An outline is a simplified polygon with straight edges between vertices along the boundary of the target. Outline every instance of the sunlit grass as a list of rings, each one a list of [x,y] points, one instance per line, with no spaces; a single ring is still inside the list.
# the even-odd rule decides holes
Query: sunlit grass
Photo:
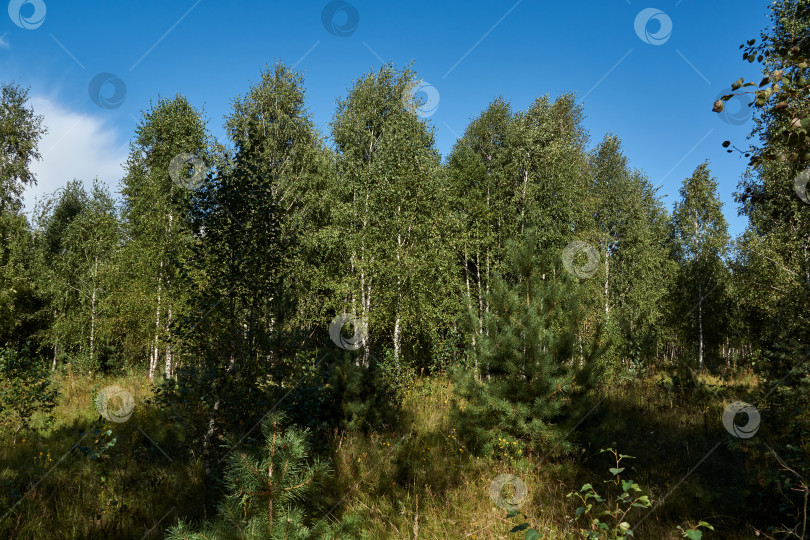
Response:
[[[366,433],[334,431],[331,442],[334,477],[329,484],[338,508],[309,508],[312,517],[347,512],[357,513],[373,538],[521,538],[507,532],[522,520],[506,518],[506,511],[495,506],[489,495],[490,485],[498,474],[514,474],[525,482],[528,494],[520,509],[534,528],[551,538],[564,538],[572,528],[569,519],[576,507],[565,495],[587,482],[602,484],[607,466],[594,456],[599,449],[615,443],[621,452],[637,456],[631,474],[654,499],[661,498],[723,433],[719,420],[724,404],[755,388],[755,378],[744,374],[729,380],[702,373],[706,388],[685,399],[672,388],[672,379],[651,373],[645,378],[612,388],[602,404],[570,435],[585,451],[562,459],[527,458],[510,452],[507,440],[502,443],[499,459],[472,456],[455,431],[450,414],[454,396],[451,382],[445,377],[421,378],[404,394],[405,425],[395,430]],[[34,538],[66,538],[83,537],[158,538],[181,516],[188,520],[201,519],[202,464],[198,456],[185,454],[171,435],[171,422],[146,402],[151,392],[146,376],[98,377],[75,376],[68,372],[56,377],[61,391],[52,422],[10,444],[7,434],[0,435],[0,516],[17,504],[0,526],[0,534]],[[724,471],[701,468],[668,496],[665,507],[644,523],[643,538],[677,538],[675,525],[709,517],[700,513],[711,505],[712,485]],[[103,387],[116,384],[134,395],[136,405],[132,417],[124,423],[100,422],[94,399]],[[86,455],[70,450],[76,443],[86,448]],[[728,526],[723,538],[735,538],[734,527]],[[738,538],[750,536],[742,529]]]

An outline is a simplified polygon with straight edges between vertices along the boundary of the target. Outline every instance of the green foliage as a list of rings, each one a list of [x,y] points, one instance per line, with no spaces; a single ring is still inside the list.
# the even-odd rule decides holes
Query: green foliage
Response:
[[[676,285],[671,292],[671,313],[673,325],[680,330],[683,343],[693,342],[695,346],[686,351],[697,360],[698,369],[704,369],[704,359],[716,361],[720,355],[719,349],[728,327],[728,300],[727,291],[730,275],[725,259],[728,251],[728,225],[722,213],[722,204],[717,193],[717,180],[711,176],[707,161],[696,168],[692,175],[684,181],[680,191],[680,201],[676,202],[672,218],[672,227],[674,258],[679,265],[676,275]]]
[[[341,359],[327,367],[325,386],[318,391],[325,393],[328,408],[334,411],[343,411],[338,423],[351,430],[392,429],[397,423],[397,397],[395,389],[390,383],[391,379],[390,374],[393,356],[389,354],[386,358],[386,362],[382,364],[373,355],[366,359],[361,358],[352,358],[344,353]],[[333,421],[330,425],[339,424]]]
[[[32,161],[41,159],[38,150],[39,141],[47,131],[42,125],[43,118],[36,115],[28,103],[28,90],[13,83],[0,83],[0,346],[9,343],[18,348],[31,339],[36,340],[36,335],[48,323],[42,315],[44,299],[37,287],[35,258],[32,254],[32,236],[29,225],[21,210],[21,196],[26,187],[35,185],[36,179],[31,169]]]
[[[692,528],[688,529],[684,529],[680,526],[675,527],[681,532],[683,538],[686,538],[690,540],[701,540],[703,536],[703,532],[697,529],[703,527],[710,530],[714,530],[714,527],[708,523],[704,521],[699,521],[698,525]]]
[[[397,456],[371,491],[374,497],[400,493],[396,484],[436,499],[470,479],[446,473],[493,465],[487,460],[468,460],[467,450],[523,467],[538,455],[571,449],[560,426],[586,417],[576,413],[597,375],[605,388],[661,369],[671,370],[671,383],[660,383],[670,404],[701,406],[704,433],[709,436],[709,407],[719,391],[689,366],[754,365],[762,380],[779,384],[761,397],[773,437],[787,457],[734,496],[757,493],[787,521],[806,517],[808,431],[804,414],[794,406],[808,401],[806,378],[784,377],[808,349],[810,216],[789,179],[807,165],[807,0],[776,0],[772,26],[761,46],[750,40],[743,58],[765,63],[765,76],[755,93],[762,142],[736,196],[751,224],[732,252],[715,182],[705,162],[685,181],[671,219],[647,176],[630,168],[618,137],[609,133],[590,153],[583,109],[573,94],[537,98],[523,111],[498,97],[473,120],[443,166],[432,127],[412,106],[417,73],[389,65],[360,76],[337,103],[328,146],[308,113],[302,75],[280,62],[268,67],[244,95],[236,97],[226,123],[227,147],[210,138],[203,115],[183,95],[150,103],[135,131],[123,181],[121,216],[112,196],[100,183],[87,191],[75,179],[43,203],[32,228],[19,210],[19,196],[35,179],[30,170],[43,129],[27,103],[27,91],[5,84],[0,92],[0,294],[1,422],[13,439],[54,407],[47,366],[68,363],[86,373],[123,367],[153,379],[158,417],[178,440],[172,456],[185,456],[203,503],[179,516],[188,520],[219,505],[217,519],[196,528],[181,522],[171,532],[176,537],[357,537],[353,523],[311,518],[329,495],[324,464],[310,458],[306,427],[316,435],[315,451],[333,451],[328,433],[341,427],[341,438],[390,446],[385,437],[403,428],[402,406],[424,375],[453,371],[457,390],[450,421],[424,394],[430,426],[395,448]],[[622,455],[610,449],[616,459],[609,498],[589,484],[569,495],[581,502],[573,521],[586,539],[631,537],[630,510],[650,507],[636,483],[620,479]],[[329,320],[342,311],[362,317],[370,332],[357,353],[338,350],[327,341]],[[102,467],[130,449],[115,432],[92,427],[92,440],[74,448]],[[560,252],[575,239],[595,246],[600,259],[591,278],[574,278],[560,266]],[[179,154],[195,154],[206,166],[205,182],[195,190],[174,185],[169,166]],[[644,396],[621,397],[620,414],[597,429],[631,426],[652,402]],[[254,428],[268,411],[285,411],[298,428],[264,423],[262,440]],[[656,412],[645,429],[628,438],[664,431]],[[711,526],[702,522],[680,533],[694,539]],[[340,464],[352,475],[366,452]],[[17,491],[26,475],[5,467]],[[108,533],[96,523],[72,534]],[[511,531],[541,536],[525,522]],[[111,478],[107,470],[89,469],[90,478]],[[741,79],[733,85],[734,93],[755,86]],[[146,451],[125,462],[142,465]],[[13,531],[33,531],[33,519]],[[139,439],[147,430],[125,427]],[[783,502],[768,494],[788,490]],[[228,453],[227,471],[216,465]]]
[[[201,531],[181,522],[170,530],[168,536],[171,540],[212,538],[227,539],[299,539],[358,538],[358,524],[354,518],[347,517],[335,524],[324,518],[307,519],[303,507],[330,473],[329,466],[317,458],[311,459],[309,453],[308,431],[292,427],[283,430],[284,417],[279,415],[268,415],[262,423],[263,445],[254,449],[237,448],[228,456],[225,477],[227,493],[218,510],[218,517],[214,522],[203,524]],[[233,447],[236,441],[226,437],[227,448]]]
[[[37,261],[34,238],[27,221],[21,213],[8,211],[0,213],[0,344],[7,344],[18,349],[29,341],[37,342],[40,334],[46,331],[50,321],[45,314],[47,309],[46,296],[39,285],[37,277]]]
[[[633,459],[633,456],[624,455],[612,448],[600,450],[599,454],[608,452],[614,455],[615,467],[609,468],[609,472],[613,475],[614,479],[606,482],[619,488],[618,494],[609,498],[603,498],[591,484],[584,484],[578,492],[572,491],[566,496],[570,498],[577,497],[581,503],[572,519],[573,524],[582,521],[586,522],[586,528],[579,528],[580,537],[590,540],[610,540],[623,539],[634,536],[631,525],[627,520],[628,515],[636,508],[650,508],[652,504],[648,495],[639,495],[642,491],[639,485],[631,480],[623,480],[621,474],[626,468],[620,466],[623,459]]]
[[[644,362],[654,361],[658,344],[664,336],[660,326],[664,315],[663,300],[671,283],[672,265],[669,251],[668,214],[649,179],[640,171],[630,169],[617,136],[608,134],[590,155],[589,160],[593,186],[591,190],[595,197],[595,221],[603,264],[598,275],[601,290],[595,293],[603,297],[600,303],[604,308],[605,334],[609,346],[602,360],[604,376],[609,380],[632,379],[642,371]]]
[[[33,356],[27,347],[19,351],[4,346],[0,351],[0,425],[4,430],[8,429],[12,435],[12,445],[16,442],[19,435],[32,427],[33,416],[38,413],[44,414],[47,421],[56,403],[57,393],[52,380],[50,371],[41,359]]]
[[[760,147],[751,147],[745,154],[752,166],[767,166],[772,163],[788,162],[792,165],[795,173],[804,169],[810,162],[810,140],[807,135],[810,128],[810,100],[808,96],[810,84],[810,47],[806,39],[810,18],[810,4],[805,0],[777,0],[771,3],[769,16],[771,23],[761,34],[760,40],[750,39],[739,47],[744,50],[742,57],[743,61],[761,63],[763,76],[759,83],[752,81],[747,82],[742,77],[731,85],[732,93],[725,95],[713,105],[713,110],[718,113],[724,111],[724,102],[741,93],[753,93],[754,100],[752,105],[760,111],[762,121],[755,129],[767,143]],[[727,148],[731,141],[724,141],[723,146]],[[744,88],[753,89],[739,91]]]
[[[810,144],[807,133],[810,122],[810,102],[808,95],[810,72],[807,30],[810,23],[810,3],[806,0],[775,0],[769,7],[769,22],[762,32],[759,40],[751,39],[741,45],[744,61],[762,63],[762,80],[747,82],[741,77],[732,87],[738,93],[754,93],[758,119],[750,135],[759,139],[759,146],[750,148],[745,154],[751,156],[750,168],[744,175],[735,194],[741,213],[749,218],[748,228],[738,242],[734,267],[739,287],[735,295],[739,300],[735,315],[741,323],[736,330],[742,345],[752,350],[752,356],[758,358],[755,369],[769,379],[779,380],[795,365],[795,358],[804,356],[808,345],[806,330],[810,308],[807,249],[810,236],[810,215],[801,194],[804,187],[799,176],[810,164]]]
[[[330,348],[320,352],[318,363],[308,359],[302,354],[296,358],[295,377],[286,383],[293,387],[290,395],[286,398],[281,406],[297,425],[309,427],[318,433],[330,432],[335,428],[364,431],[380,429],[391,429],[398,425],[398,415],[401,397],[392,371],[396,369],[390,352],[382,362],[374,355],[364,355]]]
[[[428,364],[430,354],[457,320],[461,309],[452,300],[460,290],[450,248],[453,243],[454,223],[450,218],[448,194],[432,127],[415,113],[409,98],[417,76],[409,69],[399,70],[386,64],[376,72],[368,73],[355,82],[347,97],[338,101],[336,114],[331,125],[335,147],[338,178],[334,193],[336,225],[341,235],[340,273],[335,285],[335,311],[352,311],[366,322],[369,330],[369,352],[377,352],[375,345],[390,342],[397,362],[408,355],[414,363]]]
[[[637,516],[637,509],[650,509],[653,505],[648,495],[643,495],[641,487],[635,481],[622,479],[622,473],[627,469],[620,463],[626,459],[634,459],[633,456],[621,454],[614,448],[600,449],[598,454],[609,453],[613,455],[615,466],[608,469],[613,478],[605,481],[614,493],[606,498],[601,495],[592,484],[586,483],[579,490],[568,493],[566,497],[570,499],[578,499],[578,506],[569,521],[578,528],[576,533],[570,533],[566,538],[574,538],[592,540],[617,540],[636,537],[631,524],[628,520],[631,513]],[[683,537],[692,540],[701,540],[703,533],[697,529],[701,527],[714,531],[713,526],[704,521],[699,521],[698,525],[685,530],[680,526],[675,527]],[[513,527],[509,532],[514,533],[524,532],[525,540],[533,540],[544,537],[528,522],[524,522]],[[521,516],[527,520],[526,515],[516,510],[507,512],[507,519]]]
[[[121,237],[120,223],[112,196],[103,184],[95,182],[89,194],[79,181],[74,180],[49,198],[38,208],[37,217],[38,248],[37,252],[40,284],[49,301],[51,324],[42,337],[45,344],[59,352],[65,352],[87,372],[94,371],[101,367],[100,344],[110,341],[114,323],[109,310],[118,270],[116,258]]]
[[[188,310],[187,276],[181,275],[181,263],[189,254],[192,237],[190,230],[192,191],[182,186],[182,178],[171,178],[170,165],[181,154],[194,155],[207,167],[213,166],[212,144],[207,134],[203,113],[195,109],[183,95],[171,99],[160,98],[143,112],[130,145],[130,151],[122,184],[122,225],[127,237],[120,254],[121,278],[116,284],[114,309],[115,317],[126,330],[120,334],[120,347],[128,358],[137,359],[136,365],[142,365],[147,358],[150,379],[162,372],[167,378],[172,375],[176,359],[183,356],[173,336],[172,324]],[[194,173],[204,175],[205,171],[199,170]]]
[[[506,239],[512,236],[517,228],[515,210],[512,201],[515,197],[515,185],[506,170],[508,155],[507,137],[514,120],[514,112],[506,101],[500,98],[495,100],[469,124],[462,138],[457,142],[448,158],[446,167],[453,212],[452,216],[459,230],[453,245],[461,260],[460,278],[464,280],[466,289],[467,311],[475,307],[478,318],[482,317],[486,307],[485,291],[487,291],[493,275],[500,269],[504,256]]]
[[[30,168],[32,161],[41,159],[38,149],[38,144],[41,138],[47,131],[42,125],[43,117],[34,114],[33,108],[28,105],[28,90],[13,83],[0,83],[0,213],[18,209],[21,204],[20,198],[25,187],[36,184],[36,178]]]
[[[539,237],[530,229],[520,242],[510,242],[504,275],[495,277],[488,300],[490,309],[481,325],[473,311],[468,325],[475,336],[475,345],[470,345],[471,369],[459,369],[456,374],[460,400],[454,410],[460,433],[471,449],[492,457],[501,438],[516,442],[522,452],[551,451],[558,445],[566,446],[556,425],[571,398],[587,381],[588,369],[599,352],[595,346],[577,342],[578,322],[583,302],[578,293],[578,286],[569,275],[542,257],[538,247]],[[475,331],[483,326],[485,332]]]

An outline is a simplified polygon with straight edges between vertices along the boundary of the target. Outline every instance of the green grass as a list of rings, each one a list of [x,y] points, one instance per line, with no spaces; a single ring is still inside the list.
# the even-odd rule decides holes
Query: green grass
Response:
[[[638,482],[656,504],[726,433],[719,421],[725,404],[749,394],[757,382],[748,376],[728,381],[705,376],[706,387],[681,396],[665,375],[651,374],[640,380],[613,389],[570,435],[583,449],[578,455],[547,461],[540,455],[527,459],[504,448],[501,460],[471,456],[457,436],[449,415],[454,398],[451,383],[442,377],[419,379],[404,397],[406,424],[397,431],[332,432],[328,445],[335,476],[326,488],[339,503],[337,511],[357,513],[372,538],[523,538],[507,532],[520,521],[506,518],[506,512],[493,503],[488,493],[493,479],[501,473],[515,474],[525,482],[529,494],[520,508],[532,526],[550,538],[565,538],[576,503],[564,496],[588,482],[602,488],[610,463],[598,450],[610,446],[635,457],[624,474]],[[180,517],[193,521],[203,518],[201,457],[183,450],[192,445],[178,437],[169,419],[147,402],[151,389],[145,377],[81,377],[68,374],[59,377],[60,396],[53,423],[28,434],[14,446],[6,433],[0,439],[0,515],[16,506],[0,524],[0,537],[39,538],[157,538]],[[639,538],[677,539],[675,525],[692,525],[702,518],[716,526],[717,532],[704,538],[753,538],[753,532],[747,523],[745,485],[756,482],[757,464],[745,462],[744,454],[721,445],[696,469],[636,531]],[[101,387],[116,384],[133,394],[136,404],[133,416],[125,423],[99,422],[93,399]],[[75,443],[87,448],[87,456],[70,450]],[[331,508],[309,508],[313,516],[325,514]],[[569,428],[583,418],[579,413],[567,420]],[[631,524],[640,519],[646,510],[630,517]],[[116,444],[102,451],[113,438]]]

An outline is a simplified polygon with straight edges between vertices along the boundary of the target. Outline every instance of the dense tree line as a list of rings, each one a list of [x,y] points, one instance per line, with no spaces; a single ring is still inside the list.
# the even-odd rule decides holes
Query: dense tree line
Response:
[[[12,263],[17,245],[28,242],[12,280],[28,273],[32,308],[6,320],[38,319],[42,327],[28,332],[7,329],[5,342],[33,341],[55,368],[68,360],[89,370],[144,369],[150,378],[175,378],[177,369],[209,356],[228,367],[244,356],[272,368],[286,355],[325,346],[325,328],[337,313],[352,312],[366,323],[362,357],[387,355],[410,368],[441,369],[434,359],[461,359],[485,332],[496,278],[507,276],[508,244],[533,231],[536,253],[546,261],[537,271],[551,276],[564,271],[563,258],[569,243],[584,246],[573,265],[594,263],[587,276],[576,276],[582,305],[588,307],[575,328],[578,346],[596,338],[607,347],[601,368],[612,374],[664,358],[673,347],[693,358],[701,369],[704,357],[728,358],[740,343],[726,340],[723,300],[731,270],[731,247],[714,180],[706,162],[683,182],[680,200],[671,216],[647,176],[629,166],[618,137],[610,133],[591,150],[574,95],[538,99],[524,112],[498,97],[473,120],[444,163],[439,158],[432,127],[407,104],[416,73],[389,65],[361,77],[337,106],[328,139],[318,133],[307,113],[302,77],[282,63],[268,68],[245,96],[236,99],[226,123],[229,142],[219,144],[206,130],[207,119],[182,96],[158,99],[143,115],[132,142],[118,200],[99,182],[88,192],[74,180],[39,204],[32,222],[7,231],[4,257]],[[10,202],[33,177],[8,171],[5,182]],[[23,215],[10,206],[4,214],[10,226]],[[6,104],[35,119],[24,101]],[[24,130],[34,141],[38,136],[36,122]],[[467,324],[470,310],[479,322],[471,333]]]
[[[230,435],[239,444],[259,441],[258,424],[273,438],[265,413],[283,410],[297,424],[316,430],[337,425],[376,427],[396,422],[396,383],[414,373],[451,373],[467,406],[455,411],[462,435],[475,452],[490,452],[496,437],[511,440],[528,454],[566,448],[557,427],[573,400],[595,388],[639,376],[646,369],[678,366],[722,375],[746,368],[786,388],[770,398],[787,420],[789,401],[802,393],[801,377],[784,379],[807,350],[810,306],[810,217],[791,180],[806,168],[806,157],[756,161],[741,181],[737,201],[750,222],[744,234],[732,241],[708,162],[701,163],[683,183],[671,214],[642,170],[633,169],[617,134],[607,134],[592,148],[573,94],[539,97],[524,111],[497,97],[470,124],[444,161],[436,148],[434,129],[413,107],[416,72],[387,65],[361,76],[339,101],[327,134],[319,133],[308,114],[302,75],[280,62],[264,70],[245,94],[234,99],[226,124],[227,142],[212,138],[205,115],[182,96],[158,99],[141,115],[117,197],[99,181],[89,191],[75,179],[41,202],[29,223],[21,209],[20,194],[35,181],[31,169],[43,123],[27,103],[27,91],[12,83],[3,84],[0,111],[0,340],[6,355],[23,354],[42,369],[93,372],[142,371],[159,389],[159,400],[193,435],[189,451],[203,454],[207,487],[216,488],[233,481],[237,462],[225,477],[218,463],[229,455],[215,440]],[[805,2],[784,0],[772,9],[777,23],[765,43],[764,72],[786,74],[785,57],[797,58],[788,82],[807,81],[807,38],[796,42],[795,13],[809,20]],[[797,145],[782,128],[784,105],[806,112],[807,95],[766,96],[758,125],[766,155],[785,153]],[[356,315],[357,350],[337,347],[328,327],[342,312]]]

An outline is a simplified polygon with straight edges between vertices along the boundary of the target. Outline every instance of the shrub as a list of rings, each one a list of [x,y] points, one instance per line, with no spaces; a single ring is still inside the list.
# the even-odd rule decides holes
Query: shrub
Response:
[[[328,464],[309,458],[308,431],[293,427],[283,430],[284,417],[280,415],[268,415],[262,423],[263,445],[253,450],[235,448],[229,456],[224,480],[228,492],[218,511],[218,518],[212,523],[204,523],[198,532],[182,521],[170,530],[168,538],[172,540],[226,538],[274,539],[357,538],[357,522],[348,517],[335,525],[326,519],[306,520],[302,507],[315,488],[330,472]],[[234,440],[227,440],[227,446],[233,446]]]
[[[45,414],[46,421],[50,421],[50,413],[56,404],[57,392],[45,362],[32,356],[27,347],[19,351],[6,347],[0,349],[0,426],[12,433],[12,444],[16,444],[16,439],[21,432],[30,428],[34,414],[40,412]]]

